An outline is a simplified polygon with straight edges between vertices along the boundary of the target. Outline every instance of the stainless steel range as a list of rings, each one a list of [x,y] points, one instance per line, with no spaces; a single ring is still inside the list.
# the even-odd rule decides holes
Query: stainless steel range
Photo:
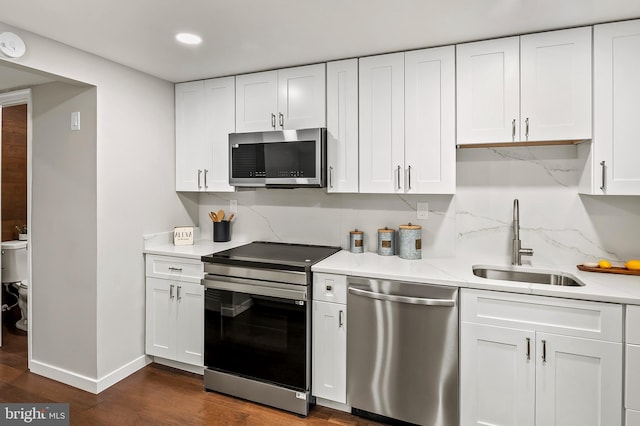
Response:
[[[220,392],[304,415],[308,415],[311,399],[311,301],[312,265],[339,251],[340,247],[333,247],[264,242],[255,242],[203,257],[205,276],[202,282],[205,287],[205,364],[204,381],[205,389]]]

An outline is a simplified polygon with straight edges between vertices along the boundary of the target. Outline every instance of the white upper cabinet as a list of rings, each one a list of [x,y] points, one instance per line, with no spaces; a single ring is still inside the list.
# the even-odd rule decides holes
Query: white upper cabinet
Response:
[[[331,193],[348,192],[358,192],[358,59],[350,59],[327,63],[327,192]]]
[[[371,193],[403,193],[426,194],[455,193],[455,63],[454,46],[362,58],[359,63],[360,113],[360,192]]]
[[[228,183],[228,134],[235,131],[234,106],[234,76],[216,79],[176,84],[175,88],[176,104],[176,191],[209,192],[222,192],[235,190]]]
[[[520,137],[521,141],[569,140],[578,140],[591,139],[592,135],[592,71],[592,27],[584,27],[572,29],[526,35],[520,38],[521,72],[521,114]]]
[[[515,141],[518,134],[519,114],[519,36],[499,39],[457,45],[457,144],[503,142]]]
[[[248,132],[310,128],[326,126],[325,63],[271,71],[236,76],[236,132]]]
[[[591,138],[591,63],[592,57],[591,26],[457,45],[458,127],[457,144],[465,144],[582,140]]]
[[[360,193],[404,193],[404,52],[384,55],[359,58],[359,90],[360,168]]]
[[[275,130],[276,117],[278,105],[277,97],[278,93],[277,86],[278,82],[277,77],[277,71],[271,71],[258,73],[242,75],[236,76],[236,132],[249,132],[269,130]]]
[[[198,191],[203,189],[203,171],[211,168],[209,161],[211,156],[202,154],[206,149],[206,139],[204,131],[204,82],[199,80],[194,82],[175,84],[176,132],[176,191]]]
[[[638,137],[638,119],[640,115],[640,20],[635,20],[594,26],[594,138],[591,168],[592,167],[591,189],[584,192],[596,194],[629,195],[640,195],[640,168],[637,163],[640,156],[640,141]]]
[[[204,81],[205,103],[205,131],[207,138],[206,150],[202,154],[208,154],[211,159],[211,169],[205,174],[203,183],[206,191],[225,192],[232,192],[236,189],[229,185],[229,152],[228,134],[235,132],[235,116],[234,112],[235,90],[234,77],[221,78]]]
[[[405,52],[405,170],[406,176],[405,193],[428,194],[455,194],[456,172],[455,131],[455,60],[454,45],[437,48]]]

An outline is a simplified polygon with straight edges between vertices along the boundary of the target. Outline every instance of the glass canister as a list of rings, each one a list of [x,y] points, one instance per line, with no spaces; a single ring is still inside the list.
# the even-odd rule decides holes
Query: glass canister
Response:
[[[421,250],[422,240],[421,236],[422,228],[420,225],[414,225],[410,224],[399,226],[399,258],[414,260],[417,259],[421,259]]]
[[[350,231],[350,252],[355,253],[364,253],[363,236],[364,232],[357,229],[353,230],[355,231]]]
[[[391,256],[395,254],[395,230],[386,227],[383,229],[378,229],[378,246],[377,251],[378,255],[387,256]]]

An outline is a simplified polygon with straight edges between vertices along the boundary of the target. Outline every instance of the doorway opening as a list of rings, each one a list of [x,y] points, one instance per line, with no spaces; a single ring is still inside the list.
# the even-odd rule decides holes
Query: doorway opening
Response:
[[[30,272],[28,254],[28,141],[30,89],[0,94],[0,180],[1,184],[0,199],[0,238],[2,242],[2,252],[1,295],[0,344],[15,357],[20,358],[26,366],[28,362],[28,286]]]

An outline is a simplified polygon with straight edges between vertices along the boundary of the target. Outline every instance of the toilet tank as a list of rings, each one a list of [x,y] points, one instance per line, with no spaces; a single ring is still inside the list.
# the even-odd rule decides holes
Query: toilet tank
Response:
[[[27,241],[6,241],[1,243],[1,248],[2,257],[1,259],[2,273],[1,282],[13,282],[26,281],[28,278]]]

